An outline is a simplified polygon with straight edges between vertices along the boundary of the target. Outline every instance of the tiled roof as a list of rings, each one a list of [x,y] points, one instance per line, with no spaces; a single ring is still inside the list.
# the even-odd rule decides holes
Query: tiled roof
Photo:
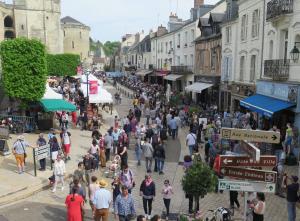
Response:
[[[84,25],[84,24],[69,16],[67,16],[63,18],[62,17],[61,22],[67,24],[71,24]]]

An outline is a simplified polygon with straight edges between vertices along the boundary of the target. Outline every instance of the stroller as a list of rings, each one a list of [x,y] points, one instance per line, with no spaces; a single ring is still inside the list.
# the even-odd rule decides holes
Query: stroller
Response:
[[[105,174],[106,178],[113,178],[119,174],[121,166],[121,157],[118,155],[116,155],[113,160],[109,166],[107,171],[105,171]]]

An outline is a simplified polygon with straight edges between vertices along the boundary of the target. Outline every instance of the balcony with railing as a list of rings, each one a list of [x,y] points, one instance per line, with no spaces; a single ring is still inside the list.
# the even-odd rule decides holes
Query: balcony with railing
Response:
[[[182,65],[180,66],[171,66],[171,71],[175,73],[181,74],[192,73],[194,70],[194,66]]]
[[[264,76],[270,78],[271,78],[275,81],[284,81],[288,79],[289,78],[290,60],[288,59],[279,59],[275,60],[265,60],[264,63]]]
[[[267,13],[266,20],[272,20],[281,16],[288,14],[293,13],[293,6],[294,0],[273,0],[267,3]]]

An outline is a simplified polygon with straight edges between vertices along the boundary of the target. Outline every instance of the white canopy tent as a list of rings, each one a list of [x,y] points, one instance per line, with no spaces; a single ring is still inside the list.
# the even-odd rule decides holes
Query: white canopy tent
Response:
[[[99,80],[97,77],[92,74],[91,73],[88,77],[88,80],[91,81],[98,81],[98,86],[103,87],[103,81]],[[86,84],[87,80],[87,76],[83,74],[81,77],[81,80],[83,84]]]
[[[96,94],[89,94],[89,103],[113,103],[113,98],[111,94],[105,89],[99,86],[98,87],[98,93]],[[87,84],[82,83],[81,85],[81,89],[85,98],[87,95]]]
[[[42,99],[63,99],[63,96],[60,94],[54,91],[48,84],[47,82],[46,86],[46,90],[44,95]]]

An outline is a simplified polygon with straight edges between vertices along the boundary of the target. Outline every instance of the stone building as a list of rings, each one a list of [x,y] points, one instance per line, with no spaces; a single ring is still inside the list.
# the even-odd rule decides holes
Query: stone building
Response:
[[[90,43],[89,38],[90,28],[87,26],[71,17],[68,16],[61,19],[61,24],[63,35],[64,54],[65,53],[69,53],[76,54],[80,55],[81,60],[86,62],[88,63],[92,63],[90,56],[89,50],[90,48]]]
[[[20,37],[24,37],[32,39],[37,39],[44,43],[49,53],[62,53],[63,51],[62,34],[61,36],[60,19],[61,14],[60,5],[60,0],[42,0],[38,1],[34,0],[14,0],[12,4],[6,4],[5,1],[0,2],[0,19],[4,22],[0,22],[0,41],[13,38]]]

